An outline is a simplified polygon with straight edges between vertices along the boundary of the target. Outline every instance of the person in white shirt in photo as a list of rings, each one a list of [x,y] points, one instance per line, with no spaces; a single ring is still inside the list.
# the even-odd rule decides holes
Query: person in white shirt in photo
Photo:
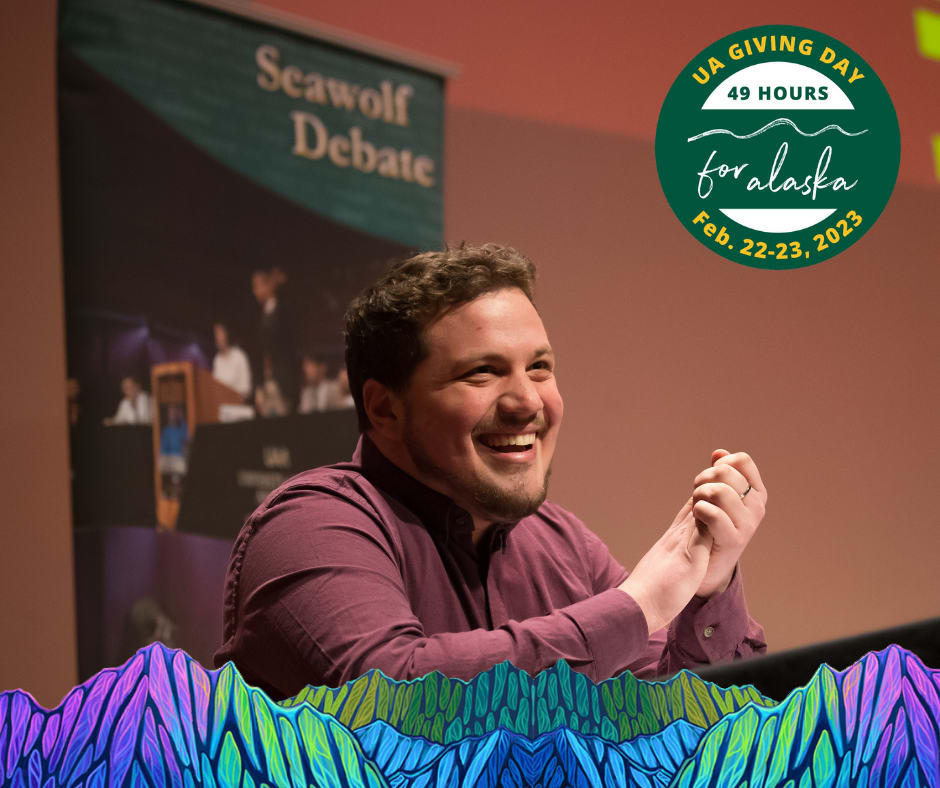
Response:
[[[336,383],[327,377],[327,365],[323,362],[308,354],[303,356],[302,363],[303,385],[301,391],[298,412],[303,414],[328,410],[333,399],[333,389]]]
[[[218,322],[213,325],[214,336],[217,352],[213,360],[213,368],[212,372],[214,379],[228,386],[240,394],[244,399],[248,398],[252,390],[252,378],[250,366],[247,356],[241,348],[231,343],[228,330],[224,324]]]
[[[114,416],[103,420],[105,425],[139,424],[152,424],[152,404],[150,395],[142,389],[138,380],[132,376],[126,376],[121,382],[123,397]]]

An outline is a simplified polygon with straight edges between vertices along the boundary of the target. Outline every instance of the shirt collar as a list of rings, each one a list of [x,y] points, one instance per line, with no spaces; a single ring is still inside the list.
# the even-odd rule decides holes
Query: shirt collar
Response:
[[[364,475],[379,488],[388,493],[420,518],[422,523],[431,533],[439,536],[446,542],[451,535],[464,534],[469,541],[473,531],[473,521],[469,513],[444,494],[430,488],[387,459],[366,434],[360,436],[352,461],[360,466]],[[507,535],[516,525],[517,521],[493,524],[486,540],[496,549],[505,549]]]
[[[474,529],[471,516],[448,497],[422,483],[386,458],[368,436],[362,434],[352,460],[361,467],[364,475],[379,488],[393,497],[418,516],[428,530],[445,538],[449,535],[464,532],[469,536]]]

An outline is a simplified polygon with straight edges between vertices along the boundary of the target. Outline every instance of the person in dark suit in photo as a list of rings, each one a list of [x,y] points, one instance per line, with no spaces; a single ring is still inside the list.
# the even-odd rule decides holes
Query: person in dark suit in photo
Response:
[[[257,344],[255,349],[253,377],[259,390],[265,382],[273,380],[285,403],[288,412],[292,411],[298,402],[298,371],[299,365],[296,349],[296,339],[292,318],[279,293],[279,289],[288,279],[281,269],[276,267],[269,269],[258,269],[252,275],[251,284],[253,294],[261,310],[258,323]],[[266,360],[270,366],[266,371]]]

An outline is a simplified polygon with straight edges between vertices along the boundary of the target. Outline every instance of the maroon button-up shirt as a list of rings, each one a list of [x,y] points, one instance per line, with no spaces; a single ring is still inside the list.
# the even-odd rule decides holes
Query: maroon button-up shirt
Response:
[[[766,647],[761,627],[747,615],[739,571],[725,592],[708,600],[695,597],[669,627],[648,637],[645,616],[631,597],[615,588],[628,574],[596,536],[572,514],[549,502],[515,524],[494,524],[475,546],[471,517],[448,498],[433,491],[388,461],[368,438],[362,438],[351,462],[314,469],[297,475],[275,490],[244,524],[232,551],[225,589],[223,646],[215,655],[216,666],[232,659],[245,678],[275,697],[291,697],[308,684],[337,686],[377,667],[393,679],[412,679],[436,670],[450,677],[469,679],[506,659],[533,675],[562,659],[597,682],[626,670],[648,677],[689,666],[762,652]]]

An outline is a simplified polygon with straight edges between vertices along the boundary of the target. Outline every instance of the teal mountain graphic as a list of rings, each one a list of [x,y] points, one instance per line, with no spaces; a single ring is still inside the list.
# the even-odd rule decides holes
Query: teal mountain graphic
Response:
[[[393,681],[376,670],[339,688],[308,687],[292,699],[282,702],[288,706],[307,704],[332,716],[352,730],[381,719],[401,732],[445,744],[470,736],[480,736],[499,728],[531,738],[560,727],[618,742],[656,732],[679,719],[705,729],[727,714],[752,702],[767,706],[775,703],[750,686],[722,689],[685,670],[667,682],[646,682],[626,673],[597,685],[562,662],[533,678],[506,661],[477,676],[472,682],[450,679],[436,672],[412,682]]]
[[[105,670],[70,692],[54,710],[43,709],[27,693],[17,690],[0,693],[0,785],[15,788],[65,786],[368,786],[655,786],[776,786],[798,788],[870,785],[907,787],[940,785],[940,671],[927,669],[916,656],[896,646],[871,654],[841,673],[823,665],[810,682],[777,704],[748,687],[721,689],[684,672],[664,682],[645,682],[626,675],[595,685],[563,663],[534,677],[504,663],[466,683],[434,674],[408,682],[394,681],[375,671],[338,689],[312,687],[280,704],[246,683],[231,663],[216,671],[205,670],[183,652],[153,643],[119,668]]]
[[[500,729],[481,737],[474,737],[446,746],[402,735],[385,722],[375,722],[356,732],[364,751],[388,777],[392,788],[426,785],[460,785],[541,786],[596,785],[665,786],[697,745],[705,731],[679,719],[658,733],[618,744],[594,736],[584,735],[562,727],[531,740]]]

